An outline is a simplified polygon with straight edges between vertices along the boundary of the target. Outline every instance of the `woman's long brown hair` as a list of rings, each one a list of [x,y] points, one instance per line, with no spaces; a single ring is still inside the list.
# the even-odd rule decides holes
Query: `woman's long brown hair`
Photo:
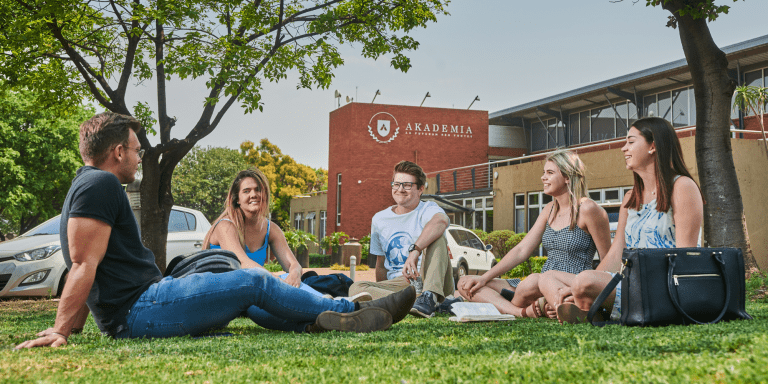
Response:
[[[631,125],[640,132],[648,144],[654,143],[656,148],[655,169],[656,181],[658,185],[658,190],[656,195],[657,211],[666,212],[671,208],[671,199],[675,175],[681,175],[693,179],[685,164],[679,140],[673,127],[667,120],[657,117],[647,117],[636,121]],[[644,186],[642,178],[634,171],[634,186],[630,198],[624,207],[634,209],[638,211],[642,208]]]

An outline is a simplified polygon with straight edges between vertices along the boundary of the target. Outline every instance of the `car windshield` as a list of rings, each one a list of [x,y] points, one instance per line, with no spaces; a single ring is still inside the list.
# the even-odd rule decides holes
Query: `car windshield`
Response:
[[[22,235],[25,236],[50,235],[58,235],[60,228],[60,215],[59,215],[26,233]]]

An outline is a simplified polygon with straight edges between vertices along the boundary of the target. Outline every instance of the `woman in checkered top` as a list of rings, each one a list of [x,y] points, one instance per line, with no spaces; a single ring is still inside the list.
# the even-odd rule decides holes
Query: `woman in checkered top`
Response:
[[[457,285],[460,294],[471,301],[492,303],[500,312],[523,317],[537,317],[545,315],[552,318],[557,317],[554,308],[546,303],[539,289],[540,273],[532,274],[523,280],[515,279],[507,280],[497,278],[527,260],[541,244],[547,250],[548,258],[542,269],[542,273],[551,270],[563,271],[574,274],[590,269],[595,251],[604,256],[611,245],[607,212],[588,198],[584,164],[574,151],[560,149],[548,155],[544,164],[542,179],[544,192],[554,198],[547,204],[531,229],[519,244],[507,253],[497,265],[481,276],[463,276]]]

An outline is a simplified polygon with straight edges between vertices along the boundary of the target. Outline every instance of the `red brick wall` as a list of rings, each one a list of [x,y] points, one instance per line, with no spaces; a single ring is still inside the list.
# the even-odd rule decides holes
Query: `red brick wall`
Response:
[[[374,104],[350,103],[330,113],[329,132],[329,169],[327,233],[342,231],[357,239],[370,233],[370,222],[375,213],[393,204],[390,184],[394,165],[401,160],[413,161],[420,165],[426,173],[481,163],[488,161],[488,111],[481,111]],[[336,227],[337,173],[342,173],[341,198],[341,224]],[[389,121],[389,133],[381,136],[379,121]],[[424,129],[428,123],[429,131]]]

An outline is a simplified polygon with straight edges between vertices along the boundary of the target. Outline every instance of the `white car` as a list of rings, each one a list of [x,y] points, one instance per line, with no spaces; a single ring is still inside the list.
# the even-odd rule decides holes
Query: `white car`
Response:
[[[474,274],[478,275],[484,273],[493,267],[496,263],[495,255],[491,252],[492,245],[483,243],[475,233],[461,226],[452,224],[446,230],[445,234],[448,244],[448,252],[453,269],[455,284],[463,275]]]
[[[0,297],[25,296],[56,296],[60,295],[68,273],[61,250],[59,233],[60,223],[60,214],[13,240],[0,243]],[[175,256],[194,252],[201,249],[204,237],[211,225],[202,213],[196,210],[175,206],[170,213],[166,253],[168,263]]]

